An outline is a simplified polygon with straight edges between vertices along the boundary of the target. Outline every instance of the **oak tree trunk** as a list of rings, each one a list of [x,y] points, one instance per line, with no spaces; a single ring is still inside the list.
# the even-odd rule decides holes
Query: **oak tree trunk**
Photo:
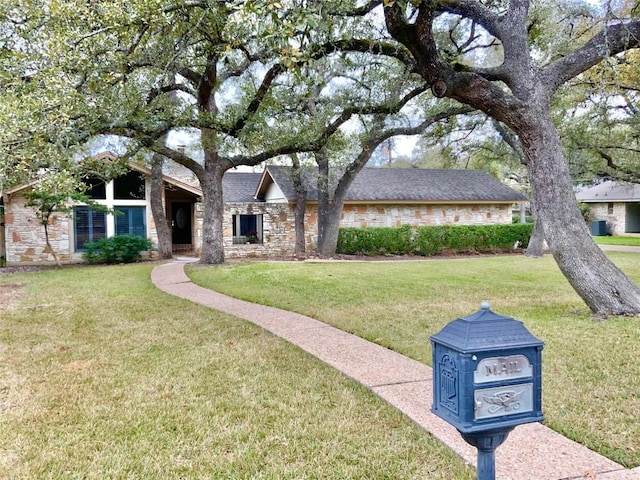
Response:
[[[324,257],[330,257],[336,254],[339,232],[340,217],[341,217],[344,201],[334,198],[329,204],[325,214],[322,217],[318,216],[318,221],[323,223],[323,242],[318,247],[319,254]]]
[[[594,313],[600,315],[627,315],[640,313],[640,288],[628,279],[625,274],[616,267],[593,241],[581,214],[573,191],[568,166],[563,153],[557,132],[547,109],[535,111],[533,107],[522,127],[518,130],[528,162],[537,219],[542,225],[545,238],[560,269],[573,288]]]
[[[325,246],[326,240],[326,235],[327,219],[329,208],[330,195],[329,188],[329,159],[321,152],[316,152],[316,162],[318,166],[317,191],[318,193],[318,237],[316,249],[317,253],[322,256],[327,256],[324,252],[327,250]]]
[[[199,178],[203,194],[203,212],[202,250],[200,262],[206,264],[224,264],[223,220],[224,214],[224,206],[222,181],[225,170],[218,160],[216,152],[209,151],[205,151],[205,168],[201,178]]]
[[[542,223],[538,221],[537,216],[534,221],[534,226],[532,234],[525,252],[526,257],[538,258],[542,257],[544,253],[544,232],[542,227]]]
[[[296,193],[296,203],[294,224],[295,228],[295,242],[294,255],[298,256],[304,254],[306,249],[305,240],[305,229],[304,225],[305,221],[306,205],[306,199],[307,193],[302,176],[302,170],[298,156],[294,154],[291,156],[293,164],[292,175],[292,179]]]
[[[163,159],[160,155],[154,154],[152,161],[152,165],[150,201],[150,205],[155,226],[158,238],[158,255],[160,259],[168,259],[172,258],[172,238],[170,226],[163,205],[163,200],[164,187],[162,169],[163,163]]]

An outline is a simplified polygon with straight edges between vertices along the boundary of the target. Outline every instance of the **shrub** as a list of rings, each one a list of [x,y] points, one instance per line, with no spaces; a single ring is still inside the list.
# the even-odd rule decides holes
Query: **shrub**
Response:
[[[512,215],[512,223],[517,224],[517,223],[521,223],[521,218],[519,214],[515,215],[516,214]],[[525,223],[534,223],[535,219],[532,215],[526,215],[525,219]]]
[[[579,202],[578,205],[581,213],[585,221],[585,223],[589,224],[592,219],[591,218],[591,214],[589,204],[588,204],[584,202]]]
[[[339,234],[337,252],[347,254],[382,255],[396,255],[409,253],[411,250],[413,232],[410,226],[406,225],[398,228],[390,227],[368,228],[343,228],[339,230]]]
[[[151,250],[152,246],[152,242],[145,238],[134,235],[120,235],[112,237],[106,238],[92,242],[87,242],[84,246],[85,250],[83,254],[84,259],[89,263],[105,263],[109,264],[120,263],[131,263],[141,259],[141,252]]]
[[[398,228],[346,228],[340,229],[337,249],[337,253],[350,254],[376,255],[393,254],[415,254],[423,256],[433,255],[447,251],[455,253],[493,251],[507,251],[512,250],[517,241],[523,246],[527,245],[532,234],[533,224],[511,224],[507,225],[455,226],[428,226],[413,228],[406,226]]]

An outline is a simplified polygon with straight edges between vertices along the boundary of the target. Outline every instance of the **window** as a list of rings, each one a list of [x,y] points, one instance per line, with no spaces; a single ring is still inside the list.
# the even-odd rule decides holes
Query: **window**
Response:
[[[129,171],[128,173],[115,179],[114,182],[114,199],[119,200],[141,200],[145,199],[145,181],[143,176],[139,173],[135,171]]]
[[[613,202],[609,202],[607,205],[607,213],[611,215],[612,214],[614,213],[614,204]]]
[[[86,242],[99,240],[106,237],[106,214],[103,212],[98,212],[89,207],[83,206],[74,208],[74,228],[75,250],[79,251],[83,250]]]
[[[97,200],[102,200],[106,199],[106,186],[105,181],[101,179],[96,177],[90,177],[83,180],[83,182],[86,186],[85,195],[90,198]]]
[[[115,215],[115,235],[131,234],[146,238],[146,211],[145,207],[117,207],[116,209],[120,214]]]
[[[262,243],[262,234],[263,230],[262,225],[262,215],[232,215],[233,231],[233,244],[256,243]]]

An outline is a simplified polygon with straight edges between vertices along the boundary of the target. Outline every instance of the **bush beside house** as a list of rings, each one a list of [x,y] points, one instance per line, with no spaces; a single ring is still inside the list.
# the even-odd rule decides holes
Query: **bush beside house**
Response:
[[[337,253],[352,255],[413,255],[428,256],[446,252],[458,253],[504,251],[511,251],[518,242],[523,247],[527,246],[533,230],[533,224],[501,224],[503,225],[435,226],[411,227],[407,225],[397,228],[340,228],[338,242]]]
[[[101,263],[111,264],[120,263],[131,263],[140,260],[142,257],[141,253],[152,249],[153,245],[151,241],[136,235],[117,235],[117,236],[106,238],[96,241],[85,243],[85,250],[83,254],[84,259],[90,264]]]

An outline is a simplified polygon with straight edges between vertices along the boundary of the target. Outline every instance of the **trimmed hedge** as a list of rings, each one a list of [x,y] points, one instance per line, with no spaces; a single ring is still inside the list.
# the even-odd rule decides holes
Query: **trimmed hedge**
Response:
[[[508,251],[512,250],[517,241],[523,247],[527,246],[533,230],[533,224],[525,224],[453,226],[426,226],[413,228],[407,225],[396,228],[385,227],[379,228],[340,228],[336,253],[352,255],[406,255],[410,254],[424,256],[435,255],[444,252],[458,253]]]
[[[140,236],[127,234],[102,239],[92,242],[85,242],[83,257],[89,263],[105,263],[109,264],[122,263],[131,263],[141,259],[141,252],[151,250],[153,245],[151,241]]]

